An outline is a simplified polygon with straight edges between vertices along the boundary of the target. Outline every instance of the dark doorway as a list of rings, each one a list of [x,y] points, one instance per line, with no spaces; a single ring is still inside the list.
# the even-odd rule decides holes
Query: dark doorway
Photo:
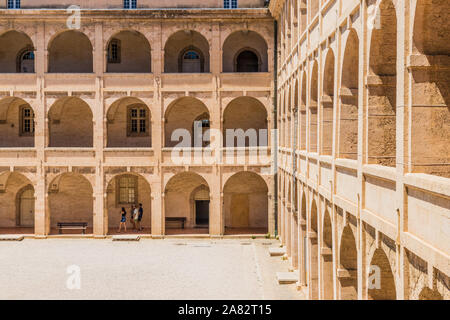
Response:
[[[259,70],[259,63],[257,55],[253,52],[248,50],[242,52],[238,55],[236,63],[237,71],[238,72],[258,72]]]
[[[196,219],[196,225],[199,226],[205,226],[209,225],[209,205],[210,201],[208,200],[197,200],[195,201]]]

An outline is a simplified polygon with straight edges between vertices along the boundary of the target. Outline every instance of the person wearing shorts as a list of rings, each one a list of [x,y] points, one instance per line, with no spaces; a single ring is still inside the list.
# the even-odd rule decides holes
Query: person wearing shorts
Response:
[[[126,211],[124,207],[122,207],[121,210],[121,218],[119,226],[119,229],[118,231],[120,234],[122,226],[124,226],[125,233],[126,231]]]

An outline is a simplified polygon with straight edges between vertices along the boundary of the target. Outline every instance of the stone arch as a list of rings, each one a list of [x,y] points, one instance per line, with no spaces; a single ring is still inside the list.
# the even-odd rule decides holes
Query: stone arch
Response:
[[[356,241],[351,227],[348,225],[343,229],[340,241],[339,254],[339,267],[337,271],[338,281],[339,279],[340,299],[343,300],[356,300],[358,297],[357,268],[357,250]]]
[[[333,281],[333,239],[333,230],[331,217],[327,208],[324,214],[322,230],[322,246],[321,250],[322,268],[322,293],[321,297],[325,300],[332,300],[334,296]]]
[[[51,106],[48,112],[49,140],[49,147],[93,147],[93,115],[90,106],[84,101],[77,97],[66,97],[58,100]]]
[[[268,187],[266,182],[259,174],[248,171],[241,171],[228,178],[223,188],[223,209],[225,220],[225,228],[230,230],[235,229],[243,229],[256,228],[261,230],[265,233],[268,228]]]
[[[341,84],[340,101],[339,124],[339,158],[356,160],[358,155],[358,117],[359,73],[359,38],[354,28],[347,32],[347,40],[345,43],[345,51],[343,56]]]
[[[56,34],[49,43],[48,50],[48,73],[93,73],[93,47],[89,38],[82,32],[75,30],[69,30]]]
[[[306,107],[307,103],[307,81],[306,72],[304,71],[303,70],[301,95],[300,104],[300,111],[299,115],[300,119],[300,149],[302,150],[306,150],[307,134],[307,111]]]
[[[300,253],[301,251],[300,260],[300,268],[299,266],[300,274],[300,279],[302,284],[307,285],[307,271],[308,267],[307,266],[308,262],[307,249],[307,232],[306,228],[307,218],[307,209],[306,194],[304,190],[302,192],[301,202],[300,223]]]
[[[34,147],[34,110],[28,102],[20,98],[14,97],[8,97],[0,100],[0,147]]]
[[[309,272],[310,276],[309,283],[310,295],[310,299],[317,300],[319,295],[318,274],[318,265],[319,256],[318,233],[318,213],[316,201],[315,199],[312,199],[310,209],[310,232],[308,237],[309,239],[309,250],[310,268]]]
[[[142,204],[143,212],[143,216],[140,225],[145,233],[151,233],[151,188],[147,179],[140,174],[129,172],[114,175],[108,182],[106,193],[107,196],[106,201],[108,221],[107,225],[110,234],[114,234],[119,225],[121,217],[121,208],[124,207],[127,212],[127,228],[131,229],[131,205],[134,205],[139,208],[139,204]]]
[[[63,173],[59,175],[49,184],[48,193],[48,201],[51,233],[58,232],[55,230],[58,222],[86,222],[88,225],[88,233],[92,233],[93,223],[93,188],[88,178],[81,174],[69,172],[71,173]]]
[[[396,300],[396,291],[395,278],[391,268],[389,260],[386,254],[382,248],[377,248],[372,256],[369,268],[370,273],[368,276],[368,300]],[[378,277],[378,270],[379,272],[379,283],[377,278],[372,280],[371,276]]]
[[[166,42],[164,49],[164,73],[171,73],[196,72],[206,73],[210,73],[210,55],[209,50],[210,46],[208,40],[202,35],[199,32],[191,30],[181,30],[171,35]],[[199,55],[200,63],[200,71],[194,71],[187,69],[183,70],[183,56],[188,50],[194,51]]]
[[[165,218],[181,217],[186,218],[186,228],[194,228],[197,226],[196,219],[196,213],[195,192],[199,190],[200,187],[205,190],[208,195],[210,194],[210,190],[208,182],[200,174],[192,172],[182,172],[172,176],[167,182],[164,193],[164,212]],[[207,228],[197,229],[196,233],[209,233],[209,215],[210,211],[209,198],[208,199],[207,209],[208,211],[208,219]],[[169,234],[172,230],[165,233]]]
[[[369,73],[367,81],[368,85],[368,137],[368,162],[392,167],[395,166],[396,152],[396,72],[397,66],[396,62],[397,48],[396,38],[397,36],[397,24],[395,7],[392,0],[382,0],[379,6],[380,25],[372,30],[370,42]]]
[[[223,52],[222,60],[223,66],[222,65],[223,72],[268,72],[268,47],[264,38],[255,31],[245,30],[240,30],[232,33],[227,37],[223,44],[222,50]],[[251,65],[238,65],[238,56],[244,52],[251,52],[253,56]],[[253,61],[256,57],[257,61]]]
[[[119,73],[151,73],[151,47],[149,42],[145,36],[138,31],[132,30],[122,30],[122,31],[115,33],[109,40],[105,49],[107,55],[106,58],[106,72]]]
[[[236,98],[227,105],[223,112],[223,147],[229,147],[268,146],[268,115],[265,106],[256,98],[246,96]]]
[[[323,77],[322,109],[322,148],[321,153],[324,155],[332,155],[333,139],[333,133],[334,129],[333,125],[334,111],[334,98],[335,60],[335,56],[331,48],[327,50],[324,68]]]
[[[310,82],[310,91],[309,114],[310,119],[309,128],[309,152],[318,152],[317,144],[318,114],[318,80],[319,72],[318,65],[317,61],[314,61],[312,69],[311,77]]]
[[[164,119],[165,121],[164,129],[165,137],[165,147],[173,147],[177,146],[190,147],[194,146],[193,142],[194,132],[194,122],[201,116],[206,116],[209,120],[209,111],[205,104],[201,100],[191,97],[182,97],[172,102],[168,107],[165,113]],[[184,133],[190,135],[182,138],[178,135],[179,130],[183,130]],[[172,134],[175,138],[180,140],[172,141]],[[205,135],[203,140],[209,137]]]
[[[10,30],[1,34],[0,39],[0,73],[35,73],[34,52],[35,50],[34,45],[30,37],[26,33],[14,30]],[[26,53],[31,53],[25,57]]]
[[[450,73],[449,69],[450,63],[450,41],[448,41],[448,35],[450,31],[450,21],[447,14],[450,9],[450,3],[446,1],[417,0],[417,4],[415,9],[414,26],[412,38],[413,42],[413,53],[410,58],[409,68],[412,76],[412,103],[410,131],[411,135],[411,167],[413,172],[426,173],[449,178],[450,174],[450,146],[448,142],[450,138]],[[428,151],[426,157],[422,154],[424,149]]]
[[[34,204],[35,200],[34,191],[34,186],[31,180],[25,175],[18,172],[8,172],[10,171],[0,174],[0,230],[6,230],[0,233],[15,233],[15,230],[20,233],[34,233]],[[27,197],[29,201],[26,208],[21,211],[21,196],[27,193]]]
[[[142,101],[141,99],[133,97],[124,97],[114,102],[109,108],[107,114],[107,147],[152,147],[152,140],[151,111],[147,104]]]

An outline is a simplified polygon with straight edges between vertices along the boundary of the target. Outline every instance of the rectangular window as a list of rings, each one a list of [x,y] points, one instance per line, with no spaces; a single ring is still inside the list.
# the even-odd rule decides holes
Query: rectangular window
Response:
[[[238,7],[237,2],[237,0],[224,0],[224,8],[229,9],[237,8]]]
[[[20,7],[20,0],[8,0],[7,3],[7,8],[12,9],[19,9]]]
[[[146,136],[148,131],[147,125],[148,123],[147,111],[145,107],[133,107],[129,109],[129,126],[128,124],[129,130],[128,134],[130,137],[130,135],[134,136],[139,135]]]
[[[124,0],[124,9],[136,9],[137,7],[137,0]]]
[[[121,204],[134,204],[138,201],[136,201],[137,191],[137,181],[136,177],[132,176],[123,176],[125,177],[120,177],[118,183],[118,203]]]
[[[35,130],[34,121],[34,113],[32,109],[28,107],[24,107],[22,108],[21,117],[21,135],[31,135],[33,134]]]
[[[120,44],[120,40],[116,39],[112,39],[109,45],[108,52],[108,63],[120,63],[121,61],[121,51],[120,53],[121,48]]]

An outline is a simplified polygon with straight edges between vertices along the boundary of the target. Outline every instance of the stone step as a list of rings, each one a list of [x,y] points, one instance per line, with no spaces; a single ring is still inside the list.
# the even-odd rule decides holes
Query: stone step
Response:
[[[298,272],[277,272],[276,274],[278,283],[281,284],[290,284],[298,282],[298,278],[299,278]]]
[[[286,253],[286,249],[285,248],[275,247],[271,247],[270,249],[269,247],[269,252],[270,256],[282,256]]]
[[[8,235],[0,235],[0,241],[21,241],[25,238],[24,237],[23,235],[10,235],[6,234]]]
[[[115,235],[113,236],[112,237],[112,241],[138,241],[140,240],[140,236],[138,235]]]

